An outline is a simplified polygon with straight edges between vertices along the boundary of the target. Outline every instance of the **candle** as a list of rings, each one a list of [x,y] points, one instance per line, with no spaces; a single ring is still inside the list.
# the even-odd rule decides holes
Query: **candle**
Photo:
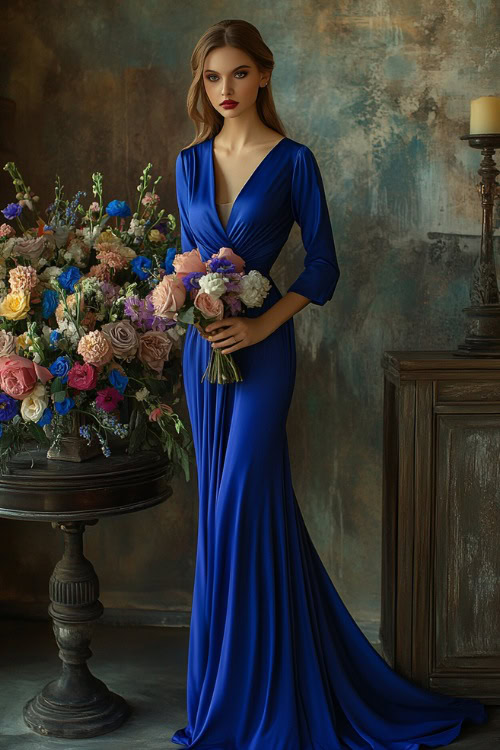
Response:
[[[470,134],[500,134],[500,96],[488,95],[471,100],[470,125]]]

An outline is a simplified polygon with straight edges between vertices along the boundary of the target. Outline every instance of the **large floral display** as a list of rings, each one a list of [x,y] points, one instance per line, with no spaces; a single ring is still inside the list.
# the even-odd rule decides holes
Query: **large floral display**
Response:
[[[13,161],[4,165],[14,184],[15,201],[1,209],[6,221],[0,225],[0,473],[9,472],[8,460],[30,441],[57,451],[68,434],[87,442],[96,441],[105,457],[110,455],[114,445],[125,443],[128,454],[144,448],[167,452],[174,472],[182,472],[189,480],[189,465],[193,457],[192,440],[175,408],[181,397],[181,347],[186,325],[179,322],[177,309],[164,304],[162,310],[155,309],[153,294],[164,278],[174,273],[174,258],[181,251],[175,216],[159,208],[158,177],[151,186],[151,163],[144,170],[137,186],[138,200],[134,213],[125,201],[113,200],[104,206],[102,174],[92,174],[93,201],[86,207],[81,203],[86,193],[79,191],[71,200],[65,199],[60,180],[56,179],[55,198],[42,219],[38,210],[39,198],[25,182]]]

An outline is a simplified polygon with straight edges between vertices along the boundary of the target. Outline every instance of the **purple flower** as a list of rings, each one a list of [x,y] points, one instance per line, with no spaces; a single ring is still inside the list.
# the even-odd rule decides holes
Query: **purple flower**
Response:
[[[12,398],[5,393],[1,392],[0,395],[0,421],[5,422],[9,421],[18,413],[19,409],[19,400]]]
[[[229,273],[233,273],[236,271],[236,267],[226,258],[212,258],[208,263],[208,267],[211,272]]]
[[[17,203],[11,203],[6,206],[6,208],[2,209],[2,213],[4,214],[5,218],[9,220],[18,217],[22,212],[22,207]]]
[[[124,305],[124,311],[125,315],[135,322],[139,320],[144,308],[143,301],[138,295],[132,295],[125,300]]]
[[[206,274],[202,272],[190,272],[185,275],[182,279],[182,281],[188,293],[193,290],[199,291],[200,287],[198,281],[199,278]]]

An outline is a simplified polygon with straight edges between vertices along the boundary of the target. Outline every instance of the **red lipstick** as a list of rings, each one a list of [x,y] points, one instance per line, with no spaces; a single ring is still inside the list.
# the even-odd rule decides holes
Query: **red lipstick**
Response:
[[[227,109],[231,109],[237,106],[238,102],[233,100],[228,99],[223,101],[220,106],[221,106]]]

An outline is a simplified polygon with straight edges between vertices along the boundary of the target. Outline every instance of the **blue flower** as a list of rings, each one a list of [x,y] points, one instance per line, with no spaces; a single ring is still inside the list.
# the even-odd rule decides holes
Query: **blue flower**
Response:
[[[54,312],[58,305],[59,301],[58,295],[57,291],[49,289],[45,289],[42,294],[42,314],[45,319],[48,319]]]
[[[147,279],[150,275],[148,272],[144,270],[145,268],[149,269],[152,265],[152,260],[142,255],[138,255],[132,259],[130,264],[133,271],[141,280]]]
[[[60,338],[61,338],[62,334],[57,330],[52,330],[49,337],[50,345],[49,343],[50,348],[57,348],[57,343]]]
[[[123,375],[118,369],[115,368],[111,370],[108,379],[112,386],[122,394],[123,394],[129,381],[128,377]]]
[[[105,212],[110,216],[118,216],[124,218],[129,216],[132,214],[131,210],[125,201],[112,200],[106,207]]]
[[[70,411],[75,405],[74,401],[71,397],[67,397],[62,401],[55,401],[55,409],[59,414],[64,415]],[[43,419],[43,414],[42,417]]]
[[[10,220],[18,216],[22,213],[22,207],[17,203],[9,203],[2,211],[6,219]]]
[[[5,393],[1,392],[0,395],[0,421],[5,422],[10,421],[19,411],[19,400],[13,398],[9,396]]]
[[[49,370],[55,377],[59,377],[62,383],[66,383],[68,378],[68,372],[72,365],[72,364],[68,357],[64,356],[60,356],[50,365]]]
[[[45,426],[45,425],[50,423],[52,420],[53,415],[51,409],[48,407],[46,407],[42,415],[42,417],[38,420],[37,425],[41,427]]]
[[[164,267],[167,273],[167,274],[171,274],[175,272],[173,264],[173,260],[177,252],[175,247],[167,248],[167,251],[164,263]]]
[[[61,273],[57,278],[61,286],[72,293],[76,292],[75,291],[74,284],[81,278],[82,274],[79,268],[75,266],[69,266],[66,270]]]

